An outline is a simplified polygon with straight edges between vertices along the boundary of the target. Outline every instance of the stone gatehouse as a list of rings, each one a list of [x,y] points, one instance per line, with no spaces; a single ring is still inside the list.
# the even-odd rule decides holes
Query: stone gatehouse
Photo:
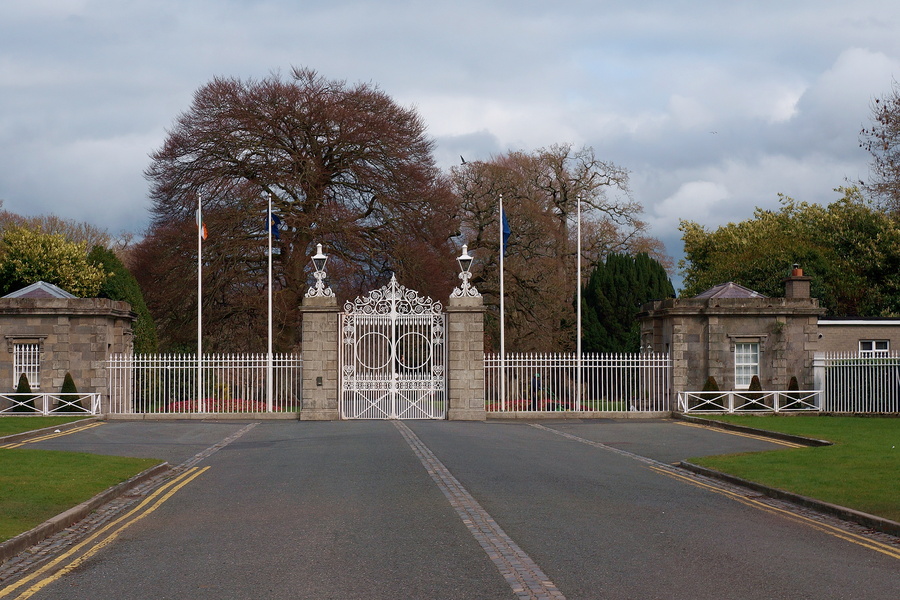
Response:
[[[797,266],[785,280],[785,296],[778,298],[770,298],[731,282],[716,286],[695,297],[663,300],[645,304],[640,311],[642,349],[671,354],[673,365],[672,391],[700,391],[709,376],[714,376],[721,391],[748,389],[752,375],[757,375],[764,390],[786,390],[792,376],[797,378],[800,389],[814,390],[813,361],[818,353],[845,352],[872,356],[885,355],[892,350],[900,350],[900,319],[826,319],[817,299],[810,297],[810,278]]]
[[[39,282],[0,299],[0,332],[6,343],[5,351],[0,353],[0,386],[9,392],[14,391],[21,373],[26,373],[33,392],[59,393],[66,373],[71,373],[79,392],[106,394],[108,384],[105,363],[111,353],[131,353],[133,345],[132,327],[136,317],[128,303],[98,298],[77,298],[55,286],[43,282]]]

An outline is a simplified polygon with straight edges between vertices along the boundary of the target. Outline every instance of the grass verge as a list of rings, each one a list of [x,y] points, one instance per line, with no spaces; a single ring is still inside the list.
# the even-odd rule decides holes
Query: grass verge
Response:
[[[4,416],[0,418],[0,437],[43,428],[47,427],[56,426],[86,418],[81,416],[62,417],[62,416],[45,417],[41,416],[37,417],[27,416]]]
[[[114,485],[123,482],[144,470],[162,462],[156,459],[148,459],[106,456],[32,449],[0,449],[0,543],[36,526],[48,519],[73,507]]]
[[[689,459],[693,463],[763,484],[900,522],[900,495],[898,487],[898,474],[900,470],[900,419],[890,418],[811,416],[802,417],[717,415],[709,419],[830,441],[834,446],[771,451]]]

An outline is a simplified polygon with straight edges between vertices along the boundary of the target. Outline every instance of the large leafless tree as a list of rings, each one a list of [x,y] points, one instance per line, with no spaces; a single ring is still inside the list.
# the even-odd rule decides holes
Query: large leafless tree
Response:
[[[504,262],[507,349],[511,351],[569,351],[575,347],[576,242],[578,201],[582,206],[582,253],[583,277],[608,254],[645,252],[669,262],[659,241],[646,235],[646,225],[639,219],[643,208],[629,196],[628,171],[614,164],[597,159],[591,147],[577,149],[565,143],[532,152],[512,152],[484,161],[471,161],[453,169],[454,187],[461,200],[462,235],[477,258],[473,268],[473,282],[484,296],[489,309],[486,327],[489,345],[498,348],[500,226],[499,201],[501,194],[511,233]]]
[[[145,174],[150,182],[154,221],[138,255],[143,286],[158,314],[161,329],[171,322],[172,330],[162,332],[164,340],[176,340],[188,312],[182,301],[190,299],[190,262],[196,260],[194,237],[172,235],[173,231],[187,232],[201,198],[210,236],[204,251],[205,272],[204,319],[216,319],[218,324],[208,347],[226,350],[259,348],[264,326],[266,204],[270,196],[282,224],[277,260],[278,348],[284,350],[297,347],[298,307],[309,284],[309,258],[321,242],[330,258],[328,265],[329,282],[341,300],[366,291],[395,272],[402,283],[437,298],[445,297],[453,285],[454,267],[451,237],[456,231],[456,202],[448,181],[435,165],[424,124],[413,109],[401,107],[375,85],[328,80],[310,69],[294,68],[287,77],[276,74],[258,81],[218,77],[196,91],[191,108],[179,116]]]

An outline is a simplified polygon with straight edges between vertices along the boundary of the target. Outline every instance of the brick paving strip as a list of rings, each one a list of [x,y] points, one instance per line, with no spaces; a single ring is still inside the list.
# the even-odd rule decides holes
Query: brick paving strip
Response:
[[[429,474],[447,498],[463,522],[493,562],[518,598],[565,600],[564,595],[529,556],[513,541],[439,460],[402,421],[392,421],[418,457]]]
[[[172,469],[165,463],[148,470],[123,483],[100,494],[64,514],[76,511],[75,523],[70,526],[55,524],[57,517],[28,532],[0,544],[0,562],[6,557],[13,556],[0,566],[0,583],[5,584],[50,560],[107,523],[113,520],[143,499],[160,485],[177,476],[236,440],[259,424],[251,423],[215,444],[205,449]]]

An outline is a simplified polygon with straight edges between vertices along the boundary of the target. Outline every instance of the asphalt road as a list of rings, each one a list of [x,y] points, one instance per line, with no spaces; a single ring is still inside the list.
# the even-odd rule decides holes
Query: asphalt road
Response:
[[[507,561],[539,568],[543,585],[569,599],[895,599],[900,589],[900,558],[831,534],[809,522],[747,502],[665,472],[664,464],[699,455],[779,449],[777,444],[664,421],[640,422],[615,421],[519,423],[404,422],[279,422],[262,422],[197,464],[207,469],[73,571],[50,582],[31,596],[38,599],[162,598],[435,599],[483,599],[527,597],[500,568],[491,537],[522,551]],[[34,447],[162,458],[176,465],[244,428],[246,423],[112,422],[90,430],[30,445]],[[470,498],[500,532],[474,536],[470,517],[461,517],[460,498]],[[441,476],[454,478],[453,496],[437,481]],[[425,447],[415,451],[407,431]]]

